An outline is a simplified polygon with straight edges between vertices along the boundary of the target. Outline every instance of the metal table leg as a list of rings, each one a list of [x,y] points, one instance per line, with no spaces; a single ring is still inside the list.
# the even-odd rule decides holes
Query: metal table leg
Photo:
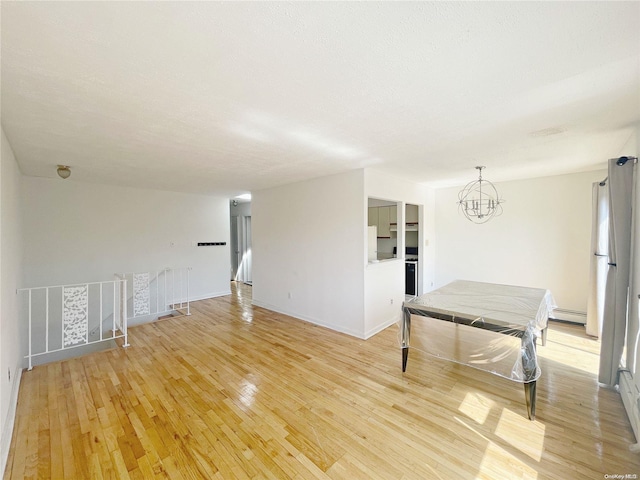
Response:
[[[536,394],[536,382],[535,378],[537,371],[536,348],[536,335],[528,330],[523,335],[522,340],[522,362],[524,377],[524,381],[525,399],[527,408],[528,418],[533,421],[535,418]]]
[[[533,421],[535,418],[536,396],[536,381],[532,381],[524,384],[525,395],[525,399],[527,408],[528,418]]]
[[[403,318],[401,328],[402,357],[402,372],[405,372],[408,359],[409,347],[410,332],[411,324],[411,314],[406,307],[403,311]]]

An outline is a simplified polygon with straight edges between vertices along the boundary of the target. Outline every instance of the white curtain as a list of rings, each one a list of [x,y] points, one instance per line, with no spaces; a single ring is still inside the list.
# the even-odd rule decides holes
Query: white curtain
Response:
[[[618,380],[618,372],[624,347],[627,324],[631,251],[632,213],[634,178],[634,163],[631,159],[623,165],[617,165],[617,159],[610,159],[608,169],[609,199],[609,255],[601,343],[599,382],[609,385],[615,385]]]
[[[605,293],[608,264],[609,214],[609,191],[606,180],[592,184],[592,223],[590,277],[589,282],[590,289],[587,308],[586,333],[591,336],[600,337],[603,323]]]

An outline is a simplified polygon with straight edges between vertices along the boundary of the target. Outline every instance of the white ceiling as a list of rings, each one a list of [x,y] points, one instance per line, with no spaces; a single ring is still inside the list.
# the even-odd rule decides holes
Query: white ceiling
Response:
[[[475,165],[487,165],[484,176],[493,181],[550,175],[603,168],[608,157],[620,155],[640,117],[640,2],[437,2],[431,3],[315,2],[311,3],[127,2],[1,2],[2,124],[24,174],[55,177],[55,164],[71,165],[72,180],[229,195],[364,167],[373,167],[395,176],[439,186],[464,183],[476,177]]]

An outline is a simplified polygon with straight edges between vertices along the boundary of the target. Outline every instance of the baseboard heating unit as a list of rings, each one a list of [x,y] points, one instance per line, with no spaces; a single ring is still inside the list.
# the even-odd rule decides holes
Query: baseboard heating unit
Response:
[[[554,320],[563,322],[574,323],[584,325],[586,324],[586,319],[587,315],[586,312],[582,312],[573,310],[559,308],[555,308],[549,320]]]

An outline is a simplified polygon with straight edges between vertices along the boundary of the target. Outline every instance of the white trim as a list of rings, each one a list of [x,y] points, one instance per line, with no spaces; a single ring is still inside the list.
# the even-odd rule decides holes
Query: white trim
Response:
[[[394,324],[398,324],[399,321],[396,319],[392,319],[388,321],[371,329],[365,333],[365,340],[370,338],[380,332],[384,330],[390,326]],[[398,347],[400,347],[400,345],[398,342]]]
[[[366,339],[361,332],[357,332],[353,330],[344,328],[333,324],[327,324],[313,318],[291,312],[286,312],[266,303],[260,301],[252,300],[252,305],[285,315],[292,317],[298,320],[304,321],[318,326],[342,333],[364,340]]]
[[[183,307],[165,311],[128,319],[128,328],[145,324],[153,322],[159,319],[159,318],[180,310],[186,310],[186,307]],[[201,296],[191,298],[188,300],[192,303],[195,301],[204,300],[224,296],[231,295],[231,291],[226,292],[212,293]],[[175,304],[179,306],[179,303]]]
[[[213,298],[224,296],[231,295],[231,290],[230,289],[225,291],[219,292],[209,293],[204,295],[192,297],[188,300],[191,302]]]
[[[21,368],[17,368],[13,371],[15,372],[10,399],[10,403],[0,443],[0,472],[4,478],[4,472],[7,464],[14,426],[18,399],[19,387],[23,369]]]

